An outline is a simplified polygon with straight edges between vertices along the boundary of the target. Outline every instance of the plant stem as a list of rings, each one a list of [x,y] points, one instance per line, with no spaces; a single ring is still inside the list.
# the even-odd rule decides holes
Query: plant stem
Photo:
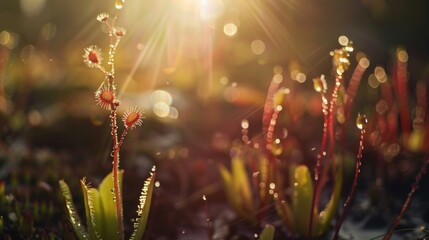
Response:
[[[360,173],[360,169],[362,157],[362,152],[364,148],[363,145],[364,138],[365,132],[365,128],[364,126],[361,130],[359,146],[356,163],[355,170],[355,174],[351,191],[345,202],[343,212],[338,221],[335,229],[334,240],[337,240],[338,238],[339,231],[346,215],[347,215],[352,199],[353,199],[357,184],[358,177]]]
[[[308,238],[311,238],[312,234],[313,222],[313,214],[319,199],[319,196],[324,184],[327,173],[327,168],[323,168],[323,173],[321,178],[319,177],[320,173],[321,165],[321,161],[323,157],[326,157],[326,146],[329,132],[330,147],[329,150],[329,155],[332,155],[333,166],[335,170],[335,166],[336,163],[334,148],[335,144],[334,131],[335,123],[334,119],[335,105],[337,100],[339,88],[341,84],[342,75],[337,75],[335,80],[335,84],[329,104],[329,110],[326,114],[324,109],[324,125],[322,143],[321,149],[317,160],[315,173],[315,187],[313,192],[313,196],[312,203],[310,211],[308,233]],[[323,96],[322,101],[325,100]],[[334,172],[335,177],[335,171]]]
[[[345,126],[349,119],[351,111],[351,108],[354,101],[354,99],[357,94],[358,89],[363,75],[367,67],[359,63],[356,67],[349,82],[348,87],[346,92],[347,98],[344,108],[345,121],[343,125],[344,126]],[[344,129],[343,132],[344,134]]]
[[[116,216],[118,223],[118,229],[119,239],[122,240],[124,239],[123,216],[123,211],[121,193],[118,174],[119,170],[119,154],[120,146],[118,141],[117,124],[117,116],[116,112],[118,105],[116,99],[111,103],[111,112],[110,116],[111,124],[111,132],[113,144],[113,164],[112,168],[113,176],[114,194],[114,198],[116,210]],[[114,78],[113,74],[109,74],[108,77],[109,84],[109,88],[114,92]]]
[[[426,172],[427,166],[429,162],[429,156],[427,155],[425,160],[421,167],[417,176],[416,176],[414,184],[411,187],[411,189],[402,207],[400,212],[393,223],[386,235],[385,235],[383,239],[385,240],[389,240],[392,236],[395,229],[404,215],[407,209],[413,195],[417,189],[419,185],[420,181],[422,177]]]
[[[411,129],[411,124],[409,107],[407,95],[408,90],[407,87],[408,80],[407,71],[407,61],[397,57],[397,61],[395,66],[394,79],[396,84],[395,88],[397,95],[399,106],[399,114],[401,123],[402,137],[403,144],[406,145],[407,142],[410,135]]]
[[[321,146],[319,154],[318,153],[317,158],[315,170],[315,187],[312,200],[310,216],[309,222],[308,237],[309,238],[311,238],[313,225],[313,209],[315,208],[318,189],[320,176],[321,164],[322,159],[326,154],[325,150],[327,141],[328,125],[328,111],[327,100],[324,94],[325,93],[321,93],[322,103],[322,109],[324,116],[323,130],[323,134]]]
[[[118,222],[119,239],[122,240],[124,239],[123,217],[123,214],[122,201],[120,189],[118,176],[119,168],[119,148],[115,147],[114,154],[114,160],[113,167],[112,172],[113,170],[114,191],[115,196],[116,214]]]

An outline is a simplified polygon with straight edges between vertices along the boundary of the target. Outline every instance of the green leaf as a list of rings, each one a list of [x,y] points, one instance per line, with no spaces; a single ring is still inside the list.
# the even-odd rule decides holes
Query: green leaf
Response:
[[[73,228],[76,235],[80,240],[86,239],[90,239],[88,234],[84,228],[81,222],[73,204],[73,200],[68,185],[62,180],[59,181],[60,188],[64,197],[68,214],[68,216]]]
[[[228,200],[233,206],[233,207],[237,207],[236,206],[234,195],[234,188],[232,182],[232,176],[231,174],[224,165],[219,165],[219,169],[223,182],[225,191],[227,196],[226,196]]]
[[[273,177],[269,174],[270,169],[269,168],[269,162],[267,158],[261,155],[257,155],[259,162],[259,180],[260,182],[264,182],[266,184],[259,184],[259,197],[261,201],[266,202],[267,199],[271,197],[268,192],[269,190],[269,183],[270,183],[272,179],[268,179],[269,177]]]
[[[119,239],[119,232],[118,234],[119,225],[118,220],[116,216],[116,206],[114,198],[114,194],[113,189],[114,189],[113,178],[113,174],[112,172],[104,178],[99,187],[99,192],[103,215],[103,228],[102,239]],[[122,185],[123,169],[118,172],[119,185],[122,190]]]
[[[243,207],[244,212],[252,213],[254,210],[252,194],[248,177],[244,162],[240,157],[234,157],[232,160],[232,180],[235,192],[234,195],[236,196],[238,205]]]
[[[271,225],[267,224],[264,229],[260,235],[260,236],[259,240],[273,240],[274,238],[274,234],[275,228]]]
[[[274,201],[276,209],[277,212],[288,229],[291,233],[295,233],[296,229],[294,216],[292,211],[288,203],[284,200],[277,196],[279,196],[280,195],[275,195],[274,197]]]
[[[105,230],[103,225],[104,213],[102,208],[100,196],[98,190],[94,188],[90,188],[88,184],[85,181],[85,179],[81,180],[81,185],[83,193],[85,206],[86,217],[89,234],[91,239],[102,239],[104,235]]]
[[[424,143],[425,135],[426,133],[424,129],[414,129],[411,133],[408,139],[408,143],[404,143],[408,145],[409,150],[416,152],[423,150],[422,148]]]
[[[241,196],[237,194],[238,192],[236,189],[234,182],[233,184],[233,179],[232,175],[223,165],[219,165],[220,174],[221,174],[227,199],[232,208],[241,216],[250,219],[251,217],[243,208],[241,197]]]
[[[296,227],[298,232],[304,235],[307,233],[310,214],[312,202],[313,192],[313,185],[311,176],[308,168],[304,165],[300,165],[295,168],[291,177],[291,185],[293,189],[292,204],[292,210],[295,217],[296,223]]]
[[[137,211],[138,216],[134,224],[134,231],[130,239],[133,240],[138,240],[142,239],[145,229],[150,210],[151,203],[155,178],[155,174],[153,173],[145,182],[139,199],[139,203]]]
[[[319,236],[326,232],[329,226],[330,222],[337,210],[341,193],[343,178],[343,168],[341,163],[337,168],[338,170],[336,174],[334,188],[329,201],[326,206],[324,210],[319,213],[318,220],[318,226],[316,234]]]

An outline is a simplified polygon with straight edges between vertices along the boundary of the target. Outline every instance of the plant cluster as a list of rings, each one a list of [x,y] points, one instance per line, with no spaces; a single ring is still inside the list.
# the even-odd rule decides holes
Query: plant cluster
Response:
[[[283,108],[283,104],[290,90],[282,86],[282,82],[274,78],[269,88],[263,115],[263,128],[264,140],[261,144],[250,141],[247,135],[248,122],[246,120],[243,125],[243,143],[231,151],[231,171],[227,170],[225,166],[220,166],[221,175],[224,183],[226,194],[231,205],[242,217],[255,221],[257,213],[263,211],[270,203],[274,203],[278,214],[291,234],[310,237],[322,236],[327,231],[338,208],[343,182],[344,153],[341,143],[344,139],[344,132],[338,135],[334,133],[338,127],[343,131],[350,118],[351,107],[364,71],[369,65],[369,61],[365,58],[361,58],[346,89],[342,75],[350,66],[349,56],[353,49],[352,42],[343,43],[343,47],[331,52],[335,74],[335,83],[329,100],[326,95],[328,89],[324,74],[314,80],[314,89],[320,94],[324,119],[323,128],[323,134],[313,176],[308,166],[301,164],[289,164],[287,173],[280,172],[280,164],[286,160],[282,154],[283,145],[276,129],[277,122]],[[356,164],[356,173],[351,193],[345,204],[343,216],[347,213],[348,206],[353,195],[359,173],[362,156],[364,134],[367,121],[365,115],[358,115],[356,125],[361,131],[361,135]],[[321,192],[326,188],[331,190],[328,202],[319,210]],[[285,193],[285,187],[289,187],[291,192]],[[339,220],[337,230],[341,227],[342,220]],[[284,188],[284,179],[288,179]],[[327,188],[329,181],[332,186]]]
[[[355,165],[355,171],[350,191],[345,199],[343,210],[338,212],[343,184],[345,157],[345,132],[362,77],[370,62],[364,57],[360,59],[348,83],[344,82],[343,75],[350,65],[349,57],[353,49],[351,42],[346,41],[341,48],[331,52],[335,76],[334,87],[329,98],[327,94],[328,86],[324,75],[313,79],[314,88],[321,96],[323,119],[323,134],[313,173],[309,170],[309,166],[303,164],[287,163],[287,157],[281,152],[288,146],[283,144],[279,132],[276,136],[276,127],[281,111],[284,111],[285,97],[291,91],[281,86],[282,81],[274,78],[269,88],[262,119],[264,140],[258,143],[256,139],[249,140],[248,132],[249,124],[246,119],[242,123],[242,142],[231,149],[231,171],[221,164],[220,170],[227,198],[232,208],[242,217],[255,223],[261,220],[264,212],[273,202],[278,214],[291,235],[311,238],[325,235],[334,217],[338,216],[333,233],[333,239],[338,239],[341,226],[348,212],[357,187],[363,153],[365,139],[378,149],[387,161],[391,161],[402,149],[405,151],[420,152],[427,148],[429,132],[426,115],[427,103],[425,82],[418,82],[416,90],[416,105],[412,112],[409,108],[407,82],[408,82],[407,67],[408,54],[402,49],[398,49],[392,75],[388,76],[381,67],[376,67],[374,73],[369,76],[369,84],[372,88],[374,78],[380,86],[380,98],[375,106],[374,113],[369,122],[364,114],[357,114],[356,127],[361,131]],[[429,160],[427,156],[420,166],[409,193],[399,213],[383,237],[387,240],[391,238],[404,214],[426,171]],[[321,196],[322,192],[329,193],[328,199],[322,201]],[[287,165],[287,170],[282,172],[282,165]],[[326,203],[320,211],[321,203]]]

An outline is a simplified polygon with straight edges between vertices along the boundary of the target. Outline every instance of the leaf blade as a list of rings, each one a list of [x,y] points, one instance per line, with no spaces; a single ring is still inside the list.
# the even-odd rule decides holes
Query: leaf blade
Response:
[[[274,239],[274,235],[275,229],[272,225],[267,224],[261,234],[259,240],[272,240]]]
[[[131,236],[130,240],[137,240],[142,239],[147,223],[147,222],[149,215],[152,197],[153,193],[153,189],[155,180],[155,174],[153,173],[152,175],[148,177],[144,184],[139,201],[140,201],[137,212],[138,216],[138,218],[134,224],[134,231]]]
[[[64,180],[60,180],[59,183],[62,194],[65,200],[68,216],[69,219],[72,225],[74,231],[78,239],[82,240],[89,239],[89,236],[87,232],[84,228],[81,222],[73,203],[72,195],[68,186],[65,182]]]
[[[111,172],[104,178],[99,187],[100,199],[103,212],[103,219],[104,217],[103,226],[103,232],[111,239],[119,239],[119,225],[118,220],[116,216],[116,207],[113,190],[114,186],[113,181],[113,173]],[[122,188],[123,169],[118,172],[118,177],[120,188]]]

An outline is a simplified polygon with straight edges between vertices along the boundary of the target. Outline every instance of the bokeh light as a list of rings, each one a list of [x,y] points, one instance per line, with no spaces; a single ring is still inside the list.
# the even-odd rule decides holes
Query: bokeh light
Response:
[[[232,22],[228,22],[224,24],[223,30],[225,34],[226,35],[230,37],[232,37],[236,35],[238,29],[237,25]]]
[[[25,15],[28,17],[34,17],[38,15],[42,12],[45,7],[46,3],[46,0],[20,0],[20,3],[21,9],[24,15]]]
[[[251,50],[254,54],[259,55],[263,54],[265,51],[265,43],[261,40],[254,40],[253,42],[252,40],[251,46]]]

